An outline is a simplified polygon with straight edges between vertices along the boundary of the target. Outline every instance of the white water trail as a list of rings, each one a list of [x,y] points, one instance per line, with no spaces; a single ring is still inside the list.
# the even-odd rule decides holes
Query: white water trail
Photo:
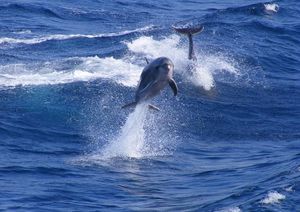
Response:
[[[119,136],[113,140],[101,151],[100,156],[101,159],[105,159],[117,157],[138,158],[143,157],[143,151],[145,139],[145,123],[148,110],[148,106],[145,102],[137,105],[135,109],[128,117],[124,125],[121,129]]]
[[[167,115],[157,112],[149,111],[148,104],[149,103],[145,102],[137,105],[133,112],[129,114],[124,124],[118,129],[114,129],[115,133],[114,135],[110,135],[104,138],[98,135],[94,139],[92,146],[93,147],[92,151],[74,160],[74,162],[82,164],[105,164],[108,162],[112,162],[116,159],[134,159],[149,158],[168,155],[172,154],[177,144],[177,139],[176,132],[172,130],[172,126],[175,120],[168,114]],[[94,134],[97,129],[93,129],[92,134]]]

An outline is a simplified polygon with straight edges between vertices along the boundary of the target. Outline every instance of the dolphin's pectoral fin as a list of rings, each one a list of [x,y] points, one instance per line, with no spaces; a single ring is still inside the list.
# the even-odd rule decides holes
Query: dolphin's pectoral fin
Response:
[[[148,105],[149,109],[153,109],[154,110],[159,111],[161,110],[157,107],[153,105],[150,104]]]
[[[122,105],[122,109],[129,107],[133,107],[137,105],[137,102],[132,102],[130,103],[123,106]]]
[[[175,83],[174,79],[170,79],[169,82],[169,84],[173,91],[174,95],[175,96],[176,96],[178,92],[178,88],[176,82]]]

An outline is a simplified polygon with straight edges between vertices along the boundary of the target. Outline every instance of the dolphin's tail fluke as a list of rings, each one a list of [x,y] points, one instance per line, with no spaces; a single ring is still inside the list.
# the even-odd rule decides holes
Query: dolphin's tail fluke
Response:
[[[203,31],[204,27],[203,25],[194,25],[186,24],[184,25],[172,26],[173,29],[177,32],[181,34],[187,35],[189,40],[189,52],[188,59],[196,61],[197,59],[195,55],[193,45],[193,41],[192,36],[195,34],[199,33]]]
[[[122,109],[130,107],[135,107],[137,104],[137,102],[132,102],[130,103],[123,106],[122,105]],[[149,104],[148,107],[148,108],[154,110],[159,111],[161,110],[157,107],[153,105]]]

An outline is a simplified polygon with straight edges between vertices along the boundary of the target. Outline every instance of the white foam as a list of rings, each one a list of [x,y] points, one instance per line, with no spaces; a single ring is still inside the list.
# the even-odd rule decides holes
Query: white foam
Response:
[[[279,200],[284,200],[286,198],[285,195],[281,194],[276,191],[270,191],[267,195],[262,201],[261,199],[261,203],[266,204],[271,204],[278,203],[281,201]]]
[[[12,33],[16,34],[30,34],[33,32],[30,30],[23,29],[25,30],[20,30]]]
[[[113,80],[118,83],[127,86],[134,86],[137,84],[142,67],[130,63],[122,59],[116,59],[112,57],[100,58],[96,56],[94,57],[72,58],[77,60],[80,64],[70,69],[60,70],[60,64],[50,63],[41,64],[36,67],[32,67],[24,64],[16,64],[0,66],[0,85],[3,86],[32,85],[55,84],[68,83],[78,81],[86,81],[93,80],[98,78],[109,79]]]
[[[186,79],[190,81],[197,86],[202,86],[205,90],[209,90],[214,87],[215,83],[214,76],[221,72],[227,72],[233,75],[238,75],[239,71],[229,59],[224,56],[220,55],[215,55],[203,53],[198,53],[197,55],[198,61],[196,65],[194,64],[195,68],[191,71],[187,71],[188,67],[191,62],[187,59],[187,55],[188,47],[180,45],[180,37],[176,35],[172,35],[159,40],[157,40],[152,37],[146,37],[144,36],[132,41],[126,43],[130,51],[138,54],[142,54],[150,58],[154,58],[164,56],[169,57],[174,63],[175,67],[175,71],[183,75]]]
[[[242,210],[238,207],[230,207],[228,208],[223,209],[221,210],[216,211],[218,212],[242,212]]]
[[[288,186],[290,187],[286,187],[285,190],[285,191],[289,192],[293,192],[294,190],[293,191],[293,186]]]
[[[129,50],[135,53],[139,54],[143,54],[150,58],[155,58],[163,56],[169,57],[173,61],[175,66],[179,69],[186,63],[187,59],[186,49],[182,48],[179,47],[180,37],[176,35],[171,35],[171,36],[163,38],[159,40],[157,40],[152,37],[143,36],[134,40],[131,42],[127,42],[126,45],[127,45]]]
[[[277,13],[279,10],[279,5],[275,3],[267,3],[269,4],[264,4],[265,10],[267,13],[271,13],[269,12],[273,13]]]
[[[142,32],[147,31],[153,28],[153,25],[144,27],[132,30],[128,30],[120,32],[112,33],[89,34],[57,34],[49,35],[41,37],[29,38],[16,38],[4,37],[0,38],[0,44],[8,43],[9,44],[36,44],[52,40],[64,40],[78,38],[93,38],[110,37],[119,36],[129,34],[135,32]]]
[[[152,59],[163,56],[169,57],[174,63],[176,72],[182,75],[184,79],[192,83],[197,86],[202,87],[207,90],[212,89],[215,85],[216,78],[222,73],[227,73],[234,76],[239,76],[239,71],[231,60],[225,56],[219,54],[217,55],[202,53],[197,53],[198,62],[194,65],[192,70],[188,70],[191,62],[187,59],[187,47],[181,45],[179,36],[172,35],[161,39],[155,39],[151,37],[142,36],[132,41],[126,43],[130,52],[122,58],[118,59],[111,57],[100,58],[96,56],[92,57],[70,58],[60,61],[56,61],[33,65],[15,64],[0,66],[0,86],[34,85],[51,84],[69,83],[77,81],[86,81],[93,80],[98,78],[109,79],[125,86],[136,86],[138,82],[140,74],[145,64],[143,56]],[[78,65],[61,70],[61,64],[70,60],[77,60]]]

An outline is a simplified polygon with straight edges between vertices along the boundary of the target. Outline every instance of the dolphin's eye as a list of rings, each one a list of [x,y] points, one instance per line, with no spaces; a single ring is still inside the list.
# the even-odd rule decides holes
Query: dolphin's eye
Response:
[[[165,69],[171,69],[171,65],[166,63],[167,64],[163,64],[162,67]]]

